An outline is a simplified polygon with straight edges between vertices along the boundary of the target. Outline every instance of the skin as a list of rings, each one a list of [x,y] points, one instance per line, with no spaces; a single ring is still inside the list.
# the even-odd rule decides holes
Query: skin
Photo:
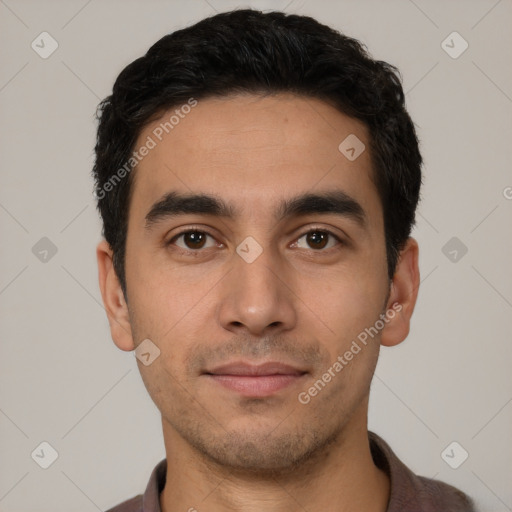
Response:
[[[293,511],[348,510],[385,511],[389,498],[389,478],[374,465],[369,448],[367,425],[369,389],[381,345],[390,346],[400,343],[408,334],[419,285],[418,245],[412,237],[403,248],[393,280],[388,279],[382,206],[373,181],[367,127],[319,100],[286,94],[265,97],[244,95],[202,100],[137,166],[129,215],[126,253],[127,305],[112,265],[112,251],[104,240],[97,247],[99,283],[114,342],[122,350],[131,351],[147,337],[160,348],[161,355],[147,367],[137,360],[145,386],[161,413],[167,460],[167,481],[159,501],[164,512],[189,510],[228,511]],[[268,397],[254,399],[226,389],[202,374],[205,368],[241,359],[255,362],[282,360],[308,372],[296,382]],[[240,216],[230,219],[195,213],[169,218],[146,231],[144,218],[151,206],[170,190],[214,194],[240,209]],[[368,220],[364,230],[352,219],[324,212],[277,221],[273,212],[280,201],[307,192],[323,192],[340,188],[361,204]],[[297,401],[298,393],[308,390],[349,347],[354,339],[396,303],[403,307],[385,326],[306,406]],[[349,161],[337,148],[349,134],[355,134],[368,148],[354,161]],[[264,252],[249,264],[235,250],[248,235],[256,239]],[[184,236],[164,245],[186,227],[210,233],[200,250]],[[345,243],[330,237],[326,247],[318,249],[305,234],[311,228],[331,231]],[[162,120],[154,121],[141,132],[136,147],[140,147]]]

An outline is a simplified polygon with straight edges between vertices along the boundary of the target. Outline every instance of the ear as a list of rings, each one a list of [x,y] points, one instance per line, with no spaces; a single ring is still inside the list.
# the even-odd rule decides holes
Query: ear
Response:
[[[417,298],[420,281],[418,258],[419,253],[418,244],[414,238],[410,237],[400,254],[395,273],[392,280],[389,296],[386,308],[388,319],[389,319],[381,333],[381,344],[385,346],[393,346],[403,342],[409,333],[410,320],[413,313]]]
[[[112,257],[113,253],[108,243],[103,239],[98,245],[96,251],[98,267],[99,284],[103,302],[107,315],[110,326],[111,335],[114,342],[119,349],[126,351],[135,350],[129,318],[128,307],[125,300],[120,283],[114,269]]]

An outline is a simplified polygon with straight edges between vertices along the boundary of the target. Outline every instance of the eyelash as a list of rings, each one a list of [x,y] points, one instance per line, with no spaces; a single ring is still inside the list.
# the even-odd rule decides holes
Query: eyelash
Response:
[[[325,228],[313,227],[308,230],[297,237],[296,241],[311,233],[324,233],[329,235],[335,239],[340,246],[346,245],[342,239],[331,231]],[[214,235],[203,229],[204,228],[188,228],[174,235],[169,241],[165,243],[165,246],[170,246],[181,236],[190,233],[200,233],[205,234],[215,239]],[[180,253],[185,254],[199,253],[206,249],[186,250],[178,246],[177,249]],[[327,253],[336,248],[337,246],[326,249],[310,249],[311,252],[318,253],[322,252]]]

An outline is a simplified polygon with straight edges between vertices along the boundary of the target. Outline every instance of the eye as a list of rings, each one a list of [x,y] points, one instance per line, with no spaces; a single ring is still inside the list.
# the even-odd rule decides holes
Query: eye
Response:
[[[168,241],[165,245],[174,245],[185,252],[198,252],[202,249],[207,249],[213,247],[220,247],[222,244],[217,243],[214,237],[207,232],[197,229],[189,229],[177,234]],[[292,246],[295,247],[317,251],[329,250],[337,245],[343,244],[342,240],[329,230],[314,228],[301,235]]]
[[[343,242],[338,237],[328,230],[314,229],[311,230],[299,237],[294,245],[300,248],[319,250],[331,248]],[[302,238],[306,241],[301,242]]]
[[[198,230],[190,230],[184,231],[176,235],[169,241],[167,245],[171,245],[174,244],[178,247],[185,250],[196,250],[203,249],[216,246],[216,244],[213,237],[209,234],[203,231]],[[209,238],[214,241],[207,246],[207,239]],[[180,239],[181,244],[176,242]]]

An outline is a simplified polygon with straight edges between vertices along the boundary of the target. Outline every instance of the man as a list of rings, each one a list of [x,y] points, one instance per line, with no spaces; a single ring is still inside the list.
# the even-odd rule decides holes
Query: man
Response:
[[[450,485],[413,475],[378,435],[367,431],[369,389],[381,345],[394,346],[406,338],[419,287],[418,244],[410,235],[420,191],[422,161],[413,124],[405,109],[403,91],[394,66],[371,59],[361,44],[307,17],[242,10],[217,15],[161,39],[120,74],[109,97],[100,104],[94,175],[105,240],[97,246],[100,287],[114,342],[121,350],[135,350],[144,384],[161,413],[166,456],[154,469],[145,493],[114,507],[111,512],[244,511],[472,511],[472,500]]]

